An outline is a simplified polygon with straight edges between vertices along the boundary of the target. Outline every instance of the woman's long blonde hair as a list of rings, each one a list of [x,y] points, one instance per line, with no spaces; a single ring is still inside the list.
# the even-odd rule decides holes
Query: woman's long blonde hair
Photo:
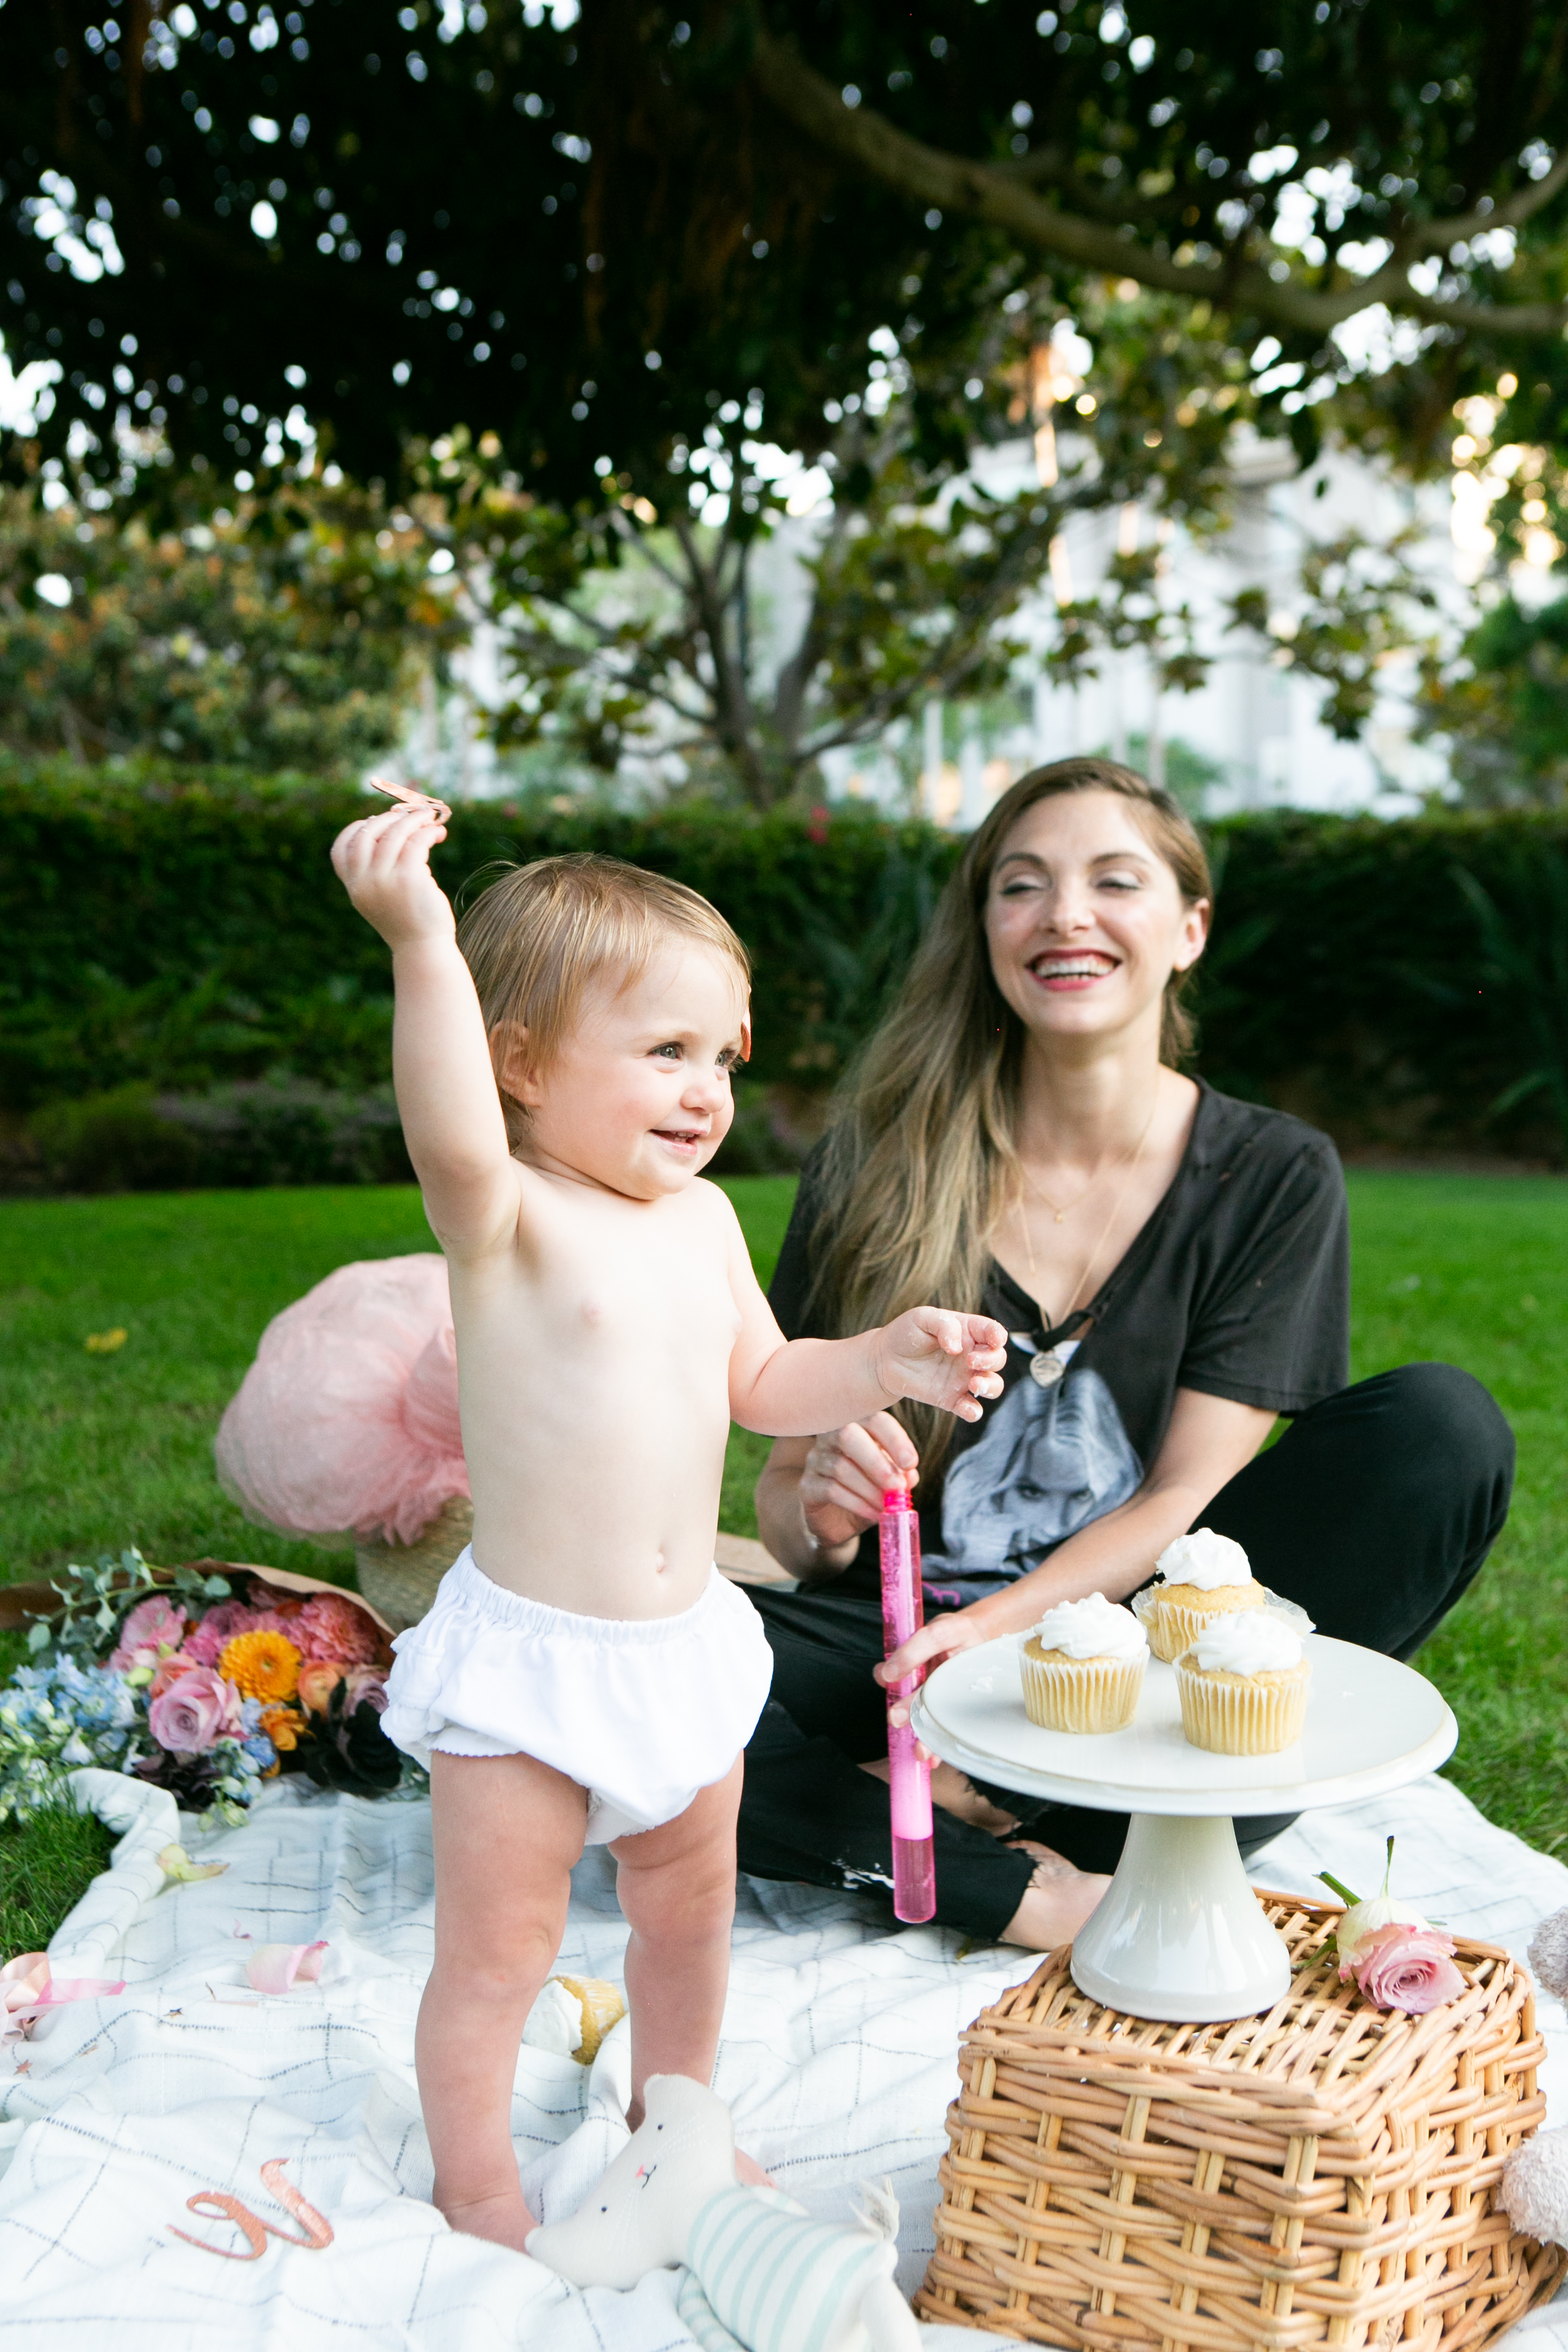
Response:
[[[1188,906],[1213,895],[1206,856],[1193,824],[1174,799],[1125,767],[1099,759],[1073,759],[1034,769],[1003,795],[972,837],[916,953],[900,994],[849,1074],[825,1150],[821,1175],[825,1207],[813,1236],[814,1296],[833,1302],[838,1331],[847,1336],[882,1324],[912,1306],[930,1303],[974,1311],[979,1307],[991,1235],[1019,1188],[1015,1122],[1025,1029],[994,984],[985,935],[984,914],[993,867],[1013,824],[1036,803],[1062,793],[1108,792],[1131,802],[1137,823],[1173,873]],[[953,1423],[931,1408],[907,1403],[899,1409],[919,1447],[928,1478],[947,1450]],[[1161,1060],[1176,1065],[1192,1048],[1193,1024],[1179,1000],[1184,975],[1173,973],[1164,992]]]

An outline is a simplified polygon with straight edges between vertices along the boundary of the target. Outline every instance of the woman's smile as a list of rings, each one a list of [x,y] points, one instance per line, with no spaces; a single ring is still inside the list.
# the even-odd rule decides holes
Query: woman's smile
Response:
[[[1045,950],[1026,966],[1037,982],[1054,995],[1086,992],[1118,970],[1121,960],[1101,950]]]

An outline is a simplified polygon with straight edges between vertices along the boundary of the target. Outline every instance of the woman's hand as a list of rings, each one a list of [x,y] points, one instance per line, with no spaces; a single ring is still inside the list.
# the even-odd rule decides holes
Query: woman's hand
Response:
[[[884,1493],[895,1487],[912,1488],[919,1477],[919,1454],[908,1434],[889,1413],[881,1412],[814,1439],[800,1474],[799,1496],[802,1523],[818,1550],[831,1551],[857,1539],[879,1516]]]
[[[886,1689],[921,1667],[928,1672],[947,1657],[993,1639],[995,1629],[986,1624],[975,1608],[945,1613],[920,1628],[882,1664],[873,1668],[874,1679]],[[889,1713],[889,1721],[899,1725],[908,1720],[908,1706],[895,1706]]]
[[[895,1397],[916,1400],[952,1412],[960,1419],[974,1423],[983,1417],[978,1398],[995,1398],[1003,1392],[1002,1369],[1005,1364],[1008,1333],[991,1318],[931,1307],[910,1309],[875,1335],[877,1374],[885,1390]]]

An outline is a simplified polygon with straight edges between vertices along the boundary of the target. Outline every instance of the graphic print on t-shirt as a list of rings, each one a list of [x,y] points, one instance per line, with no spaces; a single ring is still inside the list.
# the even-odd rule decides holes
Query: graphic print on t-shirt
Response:
[[[1143,1474],[1109,1385],[1098,1372],[1085,1366],[1046,1390],[1027,1377],[1016,1381],[948,1469],[942,1496],[942,1548],[926,1555],[922,1575],[928,1601],[963,1606],[1010,1582],[1079,1528],[1117,1507],[1136,1491]]]

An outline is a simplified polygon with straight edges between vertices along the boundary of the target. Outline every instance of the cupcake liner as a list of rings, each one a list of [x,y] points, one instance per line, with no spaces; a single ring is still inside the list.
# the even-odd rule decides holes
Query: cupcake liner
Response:
[[[1132,1595],[1129,1606],[1143,1626],[1154,1656],[1173,1664],[1191,1648],[1205,1626],[1218,1616],[1240,1613],[1233,1611],[1200,1610],[1168,1601],[1160,1585],[1147,1586]],[[1299,1605],[1260,1586],[1264,1595],[1263,1605],[1304,1635],[1314,1630],[1313,1621]]]
[[[1205,1672],[1183,1660],[1175,1667],[1184,1734],[1189,1743],[1213,1753],[1241,1756],[1280,1752],[1300,1738],[1303,1727],[1310,1677],[1309,1662],[1259,1677]]]
[[[1128,1662],[1111,1658],[1071,1659],[1060,1653],[1033,1654],[1029,1643],[1019,1649],[1025,1707],[1030,1720],[1041,1728],[1077,1733],[1100,1733],[1120,1729],[1133,1719],[1142,1688],[1145,1662],[1142,1656]]]

